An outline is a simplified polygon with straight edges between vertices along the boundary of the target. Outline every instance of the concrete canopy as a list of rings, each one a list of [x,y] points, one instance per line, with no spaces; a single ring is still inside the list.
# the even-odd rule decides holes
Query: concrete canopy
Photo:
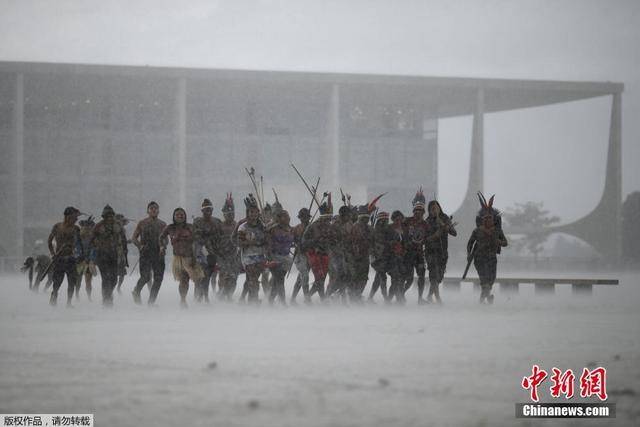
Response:
[[[246,70],[127,66],[0,61],[0,72],[13,73],[35,73],[56,74],[113,75],[199,79],[260,81],[287,84],[294,83],[338,84],[369,91],[371,86],[376,86],[376,91],[367,95],[373,102],[378,97],[388,102],[396,98],[408,103],[412,100],[421,105],[430,105],[436,116],[442,118],[474,114],[476,94],[479,88],[484,90],[484,113],[534,107],[585,99],[622,92],[625,87],[622,83],[497,79],[446,77],[400,76],[380,75]]]

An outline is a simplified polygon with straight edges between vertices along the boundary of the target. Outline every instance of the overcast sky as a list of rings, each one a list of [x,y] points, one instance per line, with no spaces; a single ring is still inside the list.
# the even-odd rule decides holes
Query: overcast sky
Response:
[[[640,1],[514,1],[510,0],[456,1],[346,1],[272,1],[212,0],[179,2],[171,1],[52,1],[0,0],[0,60],[9,60],[169,66],[291,70],[480,77],[606,81],[623,82],[623,195],[640,189],[640,148],[637,140],[640,133]],[[529,200],[544,201],[546,206],[565,221],[576,219],[589,211],[598,201],[602,191],[611,99],[605,98],[534,109],[487,115],[485,124],[486,146],[485,186],[488,193],[497,193],[497,203],[502,207]],[[441,120],[439,191],[446,210],[453,211],[461,201],[465,188],[471,129],[471,118]]]

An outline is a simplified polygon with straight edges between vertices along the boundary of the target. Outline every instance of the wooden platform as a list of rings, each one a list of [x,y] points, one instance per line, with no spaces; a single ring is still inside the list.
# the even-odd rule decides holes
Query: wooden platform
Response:
[[[587,295],[592,295],[594,285],[618,285],[620,280],[614,279],[564,278],[523,278],[499,277],[494,282],[499,285],[500,290],[504,292],[518,293],[520,284],[534,284],[536,294],[551,294],[555,293],[555,285],[571,285],[574,294]],[[459,290],[462,283],[472,283],[478,290],[480,285],[478,278],[467,278],[463,280],[457,277],[445,277],[443,281],[444,288],[448,290]]]

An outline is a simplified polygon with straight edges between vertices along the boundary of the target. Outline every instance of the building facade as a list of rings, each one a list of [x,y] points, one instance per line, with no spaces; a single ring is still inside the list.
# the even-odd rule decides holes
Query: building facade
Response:
[[[27,254],[37,238],[45,238],[53,223],[60,220],[64,206],[73,205],[88,213],[99,214],[106,202],[129,218],[142,217],[148,200],[159,201],[164,219],[179,205],[191,215],[198,215],[202,197],[212,198],[218,210],[227,191],[236,194],[237,209],[243,217],[241,198],[252,189],[244,168],[253,167],[264,177],[265,198],[273,202],[271,187],[294,210],[308,203],[310,198],[289,163],[295,163],[311,183],[321,176],[320,190],[333,190],[334,206],[340,205],[339,188],[353,195],[353,203],[363,203],[382,192],[388,192],[380,205],[410,209],[410,201],[419,185],[428,197],[437,195],[438,118],[474,114],[474,127],[468,196],[459,212],[475,209],[474,193],[483,188],[483,113],[542,105],[611,94],[619,97],[623,85],[606,83],[552,82],[335,74],[0,62],[0,169],[0,211],[5,223],[0,232],[0,257]],[[610,190],[620,193],[619,181]]]

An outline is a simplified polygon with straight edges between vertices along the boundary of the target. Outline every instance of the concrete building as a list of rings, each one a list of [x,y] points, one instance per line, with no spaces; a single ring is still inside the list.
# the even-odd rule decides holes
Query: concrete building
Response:
[[[574,82],[343,74],[9,62],[0,62],[0,211],[5,225],[0,230],[0,256],[20,256],[31,250],[34,239],[46,237],[52,224],[60,219],[65,206],[74,205],[86,212],[99,213],[106,202],[129,217],[142,216],[148,200],[158,200],[165,219],[177,205],[185,207],[189,215],[197,215],[202,197],[212,197],[217,211],[227,190],[236,194],[236,207],[242,217],[242,198],[251,188],[243,168],[253,166],[265,179],[265,194],[269,200],[272,186],[284,200],[296,201],[296,209],[309,199],[288,163],[297,164],[310,181],[321,175],[320,189],[332,189],[335,207],[340,204],[338,188],[343,187],[359,203],[387,190],[384,206],[410,208],[409,202],[420,184],[428,198],[437,193],[438,118],[473,114],[472,151],[468,190],[463,203],[455,215],[466,235],[479,205],[474,193],[483,189],[483,114],[605,96],[613,97],[605,190],[599,205],[584,219],[560,228],[585,240],[606,257],[620,258],[621,160],[621,84],[608,82]]]

